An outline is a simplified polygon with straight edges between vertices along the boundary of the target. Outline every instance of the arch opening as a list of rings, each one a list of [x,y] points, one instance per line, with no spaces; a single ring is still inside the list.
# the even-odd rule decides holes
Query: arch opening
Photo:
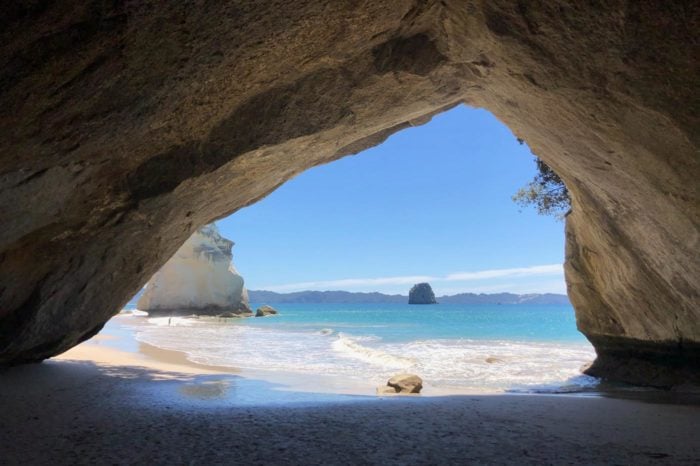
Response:
[[[235,241],[234,266],[245,279],[251,309],[272,304],[281,314],[271,319],[242,319],[229,314],[246,315],[238,306],[209,312],[212,277],[196,275],[201,265],[186,252],[157,281],[159,289],[146,300],[133,300],[131,306],[156,313],[156,317],[118,320],[138,330],[140,341],[188,354],[195,361],[247,370],[275,381],[296,381],[299,388],[331,391],[338,389],[369,393],[398,372],[414,372],[423,377],[425,394],[507,390],[550,391],[594,389],[596,380],[579,372],[595,358],[592,347],[576,329],[574,311],[567,299],[563,273],[564,226],[561,218],[543,216],[515,204],[510,197],[537,172],[530,149],[487,111],[457,106],[419,127],[402,130],[377,147],[301,174],[258,203],[217,222],[219,233]],[[408,289],[418,281],[429,281],[438,297],[438,306],[408,306]],[[192,313],[213,315],[193,321],[185,316]],[[172,297],[179,297],[184,309],[173,309]],[[196,301],[202,311],[191,309]],[[189,289],[201,281],[201,289]]]
[[[19,13],[10,21],[1,94],[2,121],[9,127],[0,140],[2,158],[0,256],[0,364],[39,361],[92,336],[197,227],[248,205],[303,170],[377,144],[392,133],[461,102],[491,110],[563,177],[572,192],[574,210],[567,219],[566,276],[580,326],[599,352],[594,371],[614,379],[663,386],[698,380],[700,349],[698,230],[700,223],[697,146],[696,59],[690,46],[695,37],[687,24],[698,12],[669,2],[634,4],[602,9],[545,4],[516,8],[508,2],[463,3],[446,1],[437,3],[385,2],[362,8],[340,6],[332,22],[322,9],[286,7],[253,12],[227,11],[232,5],[181,21],[165,22],[154,12],[114,4],[109,12],[77,10],[50,31],[34,26],[51,23],[61,5]],[[266,29],[248,34],[238,24],[255,24],[258,17],[269,18]],[[34,51],[41,37],[51,39],[50,60]],[[86,29],[75,41],[74,24],[100,25]],[[191,44],[211,53],[192,53]],[[104,13],[118,21],[101,21]]]

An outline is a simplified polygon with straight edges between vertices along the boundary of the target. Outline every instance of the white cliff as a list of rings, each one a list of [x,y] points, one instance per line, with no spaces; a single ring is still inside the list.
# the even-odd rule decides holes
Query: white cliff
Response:
[[[243,278],[237,271],[232,262],[232,253],[233,241],[223,238],[214,224],[210,224],[199,229],[186,241],[169,261],[150,279],[143,294],[137,304],[137,308],[150,314],[198,314],[215,315],[223,313],[232,313],[236,314],[249,313],[248,297]]]

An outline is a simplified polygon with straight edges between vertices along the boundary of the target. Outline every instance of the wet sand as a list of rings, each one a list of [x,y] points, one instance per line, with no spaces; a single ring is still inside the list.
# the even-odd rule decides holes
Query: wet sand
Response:
[[[52,359],[62,361],[92,361],[103,365],[122,366],[138,366],[163,372],[172,371],[189,374],[235,374],[248,379],[267,382],[277,390],[282,391],[334,395],[374,395],[376,387],[370,384],[359,384],[341,377],[335,377],[318,374],[311,378],[306,374],[272,371],[253,370],[203,364],[191,361],[184,352],[162,349],[143,342],[135,341],[134,328],[138,328],[138,319],[128,315],[121,315],[112,319],[100,335]],[[454,394],[447,390],[432,390],[437,394]]]
[[[700,464],[700,407],[655,395],[642,401],[600,397],[548,395],[471,395],[436,397],[385,397],[329,394],[290,390],[289,386],[242,376],[236,370],[190,363],[182,353],[161,350],[148,345],[138,345],[138,351],[124,351],[114,346],[116,336],[102,336],[78,347],[53,361],[0,371],[0,464],[297,464],[520,464]]]

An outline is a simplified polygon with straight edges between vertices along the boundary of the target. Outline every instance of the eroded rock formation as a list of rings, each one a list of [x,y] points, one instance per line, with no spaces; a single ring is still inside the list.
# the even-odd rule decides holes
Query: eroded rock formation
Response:
[[[420,393],[423,387],[423,382],[422,378],[414,374],[399,374],[390,378],[387,383],[387,386],[393,388],[396,393]]]
[[[244,287],[244,279],[237,271],[232,261],[232,252],[233,242],[221,236],[215,224],[210,224],[199,229],[192,235],[148,282],[145,292],[137,302],[137,308],[152,315],[164,314],[169,315],[218,315],[224,313],[241,314],[250,312],[247,294]]]
[[[437,302],[433,291],[429,283],[419,283],[414,285],[413,285],[409,292],[408,299],[408,304],[436,304]]]
[[[700,5],[696,2],[645,1],[579,2],[494,0],[331,2],[214,2],[201,9],[175,0],[144,2],[67,1],[61,2],[7,2],[0,20],[0,364],[37,361],[63,351],[94,334],[200,226],[258,200],[286,180],[305,169],[373,146],[398,130],[426,122],[434,114],[461,103],[488,108],[565,180],[573,198],[573,213],[568,217],[566,274],[580,329],[595,343],[599,357],[594,372],[630,381],[630,371],[655,384],[697,377],[700,335],[699,300],[700,284],[700,186],[697,35]]]
[[[265,317],[275,315],[279,314],[278,313],[278,311],[272,307],[268,305],[264,305],[260,307],[256,310],[255,318],[256,317]]]

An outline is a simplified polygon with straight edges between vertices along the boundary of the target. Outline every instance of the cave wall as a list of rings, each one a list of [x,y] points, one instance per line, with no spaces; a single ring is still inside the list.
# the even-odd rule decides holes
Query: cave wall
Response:
[[[63,2],[8,2],[0,15],[0,228],[0,365],[37,361],[62,352],[98,331],[198,227],[254,202],[301,171],[378,144],[395,131],[428,121],[430,116],[460,103],[488,108],[564,178],[573,196],[573,212],[567,219],[566,276],[579,327],[595,345],[599,356],[591,372],[612,378],[661,385],[697,377],[700,334],[698,296],[700,289],[700,187],[696,37],[700,14],[697,2],[633,1],[590,2],[548,1],[395,1],[121,2],[67,0]]]

